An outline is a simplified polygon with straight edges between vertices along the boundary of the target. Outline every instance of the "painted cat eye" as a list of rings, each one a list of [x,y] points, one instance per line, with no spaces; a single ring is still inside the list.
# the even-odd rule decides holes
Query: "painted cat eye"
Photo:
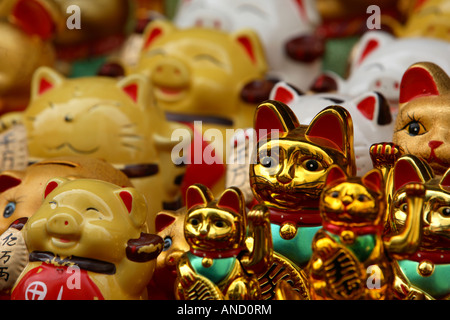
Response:
[[[420,135],[425,133],[426,131],[422,124],[421,123],[416,121],[411,121],[407,126],[408,134],[411,136],[415,136]]]
[[[164,239],[164,244],[163,251],[167,251],[172,245],[172,238],[170,236],[166,236]]]
[[[450,217],[450,207],[442,207],[444,208],[440,208],[439,212],[440,212],[442,216],[446,217]]]
[[[5,218],[9,218],[14,212],[16,208],[16,203],[14,202],[9,202],[6,206],[3,213],[3,217]]]
[[[322,165],[317,161],[313,159],[309,159],[309,160],[304,161],[303,165],[306,170],[314,172],[322,169]]]

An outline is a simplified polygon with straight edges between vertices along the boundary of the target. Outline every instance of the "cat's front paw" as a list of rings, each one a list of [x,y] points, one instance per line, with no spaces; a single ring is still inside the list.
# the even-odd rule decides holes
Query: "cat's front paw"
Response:
[[[18,112],[10,112],[12,113],[7,113],[4,115],[0,117],[0,132],[3,132],[11,128],[16,125],[24,123],[23,122],[23,120],[22,113]]]
[[[396,144],[392,143],[384,142],[386,143],[380,143],[372,144],[369,150],[370,156],[374,167],[379,169],[388,167],[392,167],[398,159],[402,156],[403,152],[402,148]]]

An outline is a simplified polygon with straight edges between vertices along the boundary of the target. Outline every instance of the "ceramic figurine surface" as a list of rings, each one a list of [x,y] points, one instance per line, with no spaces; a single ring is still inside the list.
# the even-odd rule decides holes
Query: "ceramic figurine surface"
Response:
[[[186,214],[186,209],[184,207],[176,211],[162,211],[156,214],[155,223],[156,234],[164,240],[164,246],[162,251],[156,260],[156,265],[153,277],[148,288],[149,300],[175,300],[175,285],[177,277],[177,267],[181,257],[185,252],[189,251],[189,246],[184,235],[184,225]]]
[[[44,202],[37,212],[29,219],[22,231],[30,255],[28,264],[21,274],[12,291],[11,300],[90,300],[147,299],[146,287],[153,274],[157,256],[163,248],[163,240],[158,236],[147,233],[146,219],[147,215],[146,200],[135,188],[122,188],[103,181],[88,179],[80,179],[71,181],[61,178],[54,178],[47,183],[44,193]]]
[[[312,244],[313,254],[310,264],[310,283],[313,299],[348,300],[346,299],[381,300],[393,299],[394,271],[389,254],[406,254],[412,251],[419,238],[422,215],[422,208],[412,208],[407,212],[409,216],[405,221],[403,233],[392,236],[383,235],[386,210],[386,201],[383,177],[378,169],[371,170],[362,177],[349,177],[337,166],[333,166],[328,172],[325,186],[321,196],[320,209],[322,220],[323,228],[316,233]],[[419,184],[407,186],[408,204],[422,200],[424,188]]]
[[[245,28],[250,28],[256,31],[262,42],[269,67],[268,75],[294,84],[303,90],[307,90],[321,69],[321,56],[323,52],[322,43],[312,36],[316,27],[321,21],[315,5],[315,1],[307,0],[296,1],[288,0],[270,0],[266,1],[248,0],[217,1],[211,0],[195,0],[193,1],[181,1],[173,21],[179,28],[198,27],[212,28],[232,32]]]
[[[335,93],[299,94],[298,91],[289,84],[285,82],[278,82],[271,91],[270,99],[279,101],[289,106],[296,115],[301,124],[309,124],[316,114],[329,105],[337,104],[343,107],[350,113],[353,122],[355,158],[357,169],[357,175],[363,175],[373,168],[372,161],[369,153],[369,149],[372,144],[382,141],[391,141],[394,130],[394,120],[391,113],[389,104],[383,95],[375,91],[367,92],[361,94],[355,97],[351,97],[343,94]]]
[[[107,77],[86,77],[67,79],[52,69],[42,68],[35,73],[33,80],[31,101],[22,117],[27,130],[29,155],[32,161],[55,156],[80,155],[102,158],[124,172],[131,179],[134,186],[146,196],[152,219],[156,213],[162,210],[165,203],[173,203],[181,198],[181,194],[178,176],[184,174],[185,168],[174,164],[171,153],[173,147],[181,142],[170,140],[174,129],[185,128],[181,131],[189,137],[190,132],[187,127],[177,123],[170,123],[165,120],[163,111],[154,104],[146,78],[140,75],[132,75],[118,80]]]
[[[144,74],[149,77],[156,103],[165,111],[168,121],[188,123],[198,135],[195,139],[203,143],[202,149],[197,155],[195,150],[191,150],[187,156],[191,165],[185,175],[186,187],[195,183],[201,183],[212,189],[216,184],[221,186],[218,190],[223,191],[225,152],[226,129],[251,126],[254,110],[257,105],[255,101],[255,85],[265,80],[267,65],[262,46],[255,32],[247,29],[230,33],[222,31],[203,28],[177,29],[170,21],[156,20],[147,26],[144,36],[144,43],[139,64],[130,71]],[[215,134],[215,138],[220,135],[223,139],[204,138],[203,133],[211,129]],[[200,125],[194,127],[195,121],[199,121]],[[264,93],[268,94],[267,88]]]
[[[353,132],[351,116],[345,109],[339,106],[331,106],[319,112],[309,125],[301,125],[294,113],[287,105],[276,101],[268,101],[258,106],[255,115],[255,129],[258,143],[250,168],[250,183],[256,200],[269,208],[274,251],[286,257],[296,265],[300,267],[305,267],[311,256],[311,242],[314,235],[321,227],[321,218],[319,212],[319,198],[325,183],[326,174],[332,164],[338,164],[350,175],[354,175],[356,171],[355,160],[353,148]]]
[[[448,273],[450,269],[450,245],[449,238],[450,212],[450,169],[442,175],[430,174],[431,170],[423,159],[412,156],[404,156],[397,161],[393,170],[392,184],[393,192],[393,202],[390,212],[390,224],[394,233],[402,232],[405,228],[405,221],[408,216],[408,210],[423,210],[422,225],[417,249],[406,256],[399,257],[395,264],[397,273],[396,290],[397,297],[401,299],[448,299],[450,294]],[[407,183],[420,183],[424,185],[425,192],[420,203],[408,203],[405,188]]]
[[[2,53],[2,57],[0,61],[0,114],[15,111],[21,111],[25,109],[29,100],[31,82],[34,71],[41,66],[53,66],[56,60],[51,38],[54,34],[55,22],[45,6],[40,4],[37,0],[19,0],[11,4],[11,8],[8,12],[8,16],[3,19],[0,23],[0,46]]]
[[[187,212],[185,221],[184,232],[187,241],[190,247],[190,251],[183,255],[178,265],[178,277],[176,293],[177,299],[184,300],[255,300],[261,298],[261,290],[255,273],[265,270],[272,262],[272,246],[270,234],[270,226],[267,208],[262,206],[256,207],[247,214],[242,193],[236,188],[226,189],[219,198],[215,200],[210,190],[199,184],[187,188]],[[253,240],[249,251],[246,242],[249,238]]]
[[[445,70],[450,72],[450,66],[447,58],[450,51],[450,42],[441,40],[429,38],[397,38],[383,31],[374,30],[366,32],[357,43],[352,53],[348,76],[345,80],[341,78],[337,77],[337,92],[354,96],[370,91],[377,91],[383,94],[389,102],[394,116],[397,113],[401,79],[406,70],[413,64],[420,61],[429,61],[435,63]]]
[[[401,82],[399,112],[395,124],[395,131],[392,142],[403,149],[405,153],[416,155],[425,159],[437,176],[445,173],[450,165],[450,143],[449,145],[450,132],[448,125],[450,118],[450,109],[447,102],[450,96],[450,79],[447,73],[439,66],[435,64],[427,62],[421,62],[410,66],[403,76]]]

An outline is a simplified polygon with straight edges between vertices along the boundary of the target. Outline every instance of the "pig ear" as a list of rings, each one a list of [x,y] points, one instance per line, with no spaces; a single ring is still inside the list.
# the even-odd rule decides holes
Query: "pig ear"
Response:
[[[231,209],[233,212],[240,213],[244,207],[245,202],[244,201],[244,197],[242,193],[238,188],[232,187],[227,189],[221,194],[220,199],[219,198],[217,205],[220,208],[224,208]]]
[[[424,183],[432,178],[433,176],[432,170],[431,170],[426,162],[415,156],[411,155],[407,155],[402,157],[397,160],[394,166],[393,173],[393,186],[394,192],[396,192],[405,185],[409,183]]]
[[[385,46],[394,40],[394,37],[388,33],[384,31],[369,31],[364,34],[359,41],[355,47],[352,57],[351,71],[362,63],[372,54],[381,47]]]
[[[332,165],[328,171],[326,178],[325,185],[327,187],[338,182],[342,182],[347,180],[347,176],[345,172],[337,165]]]
[[[371,170],[363,176],[362,181],[364,185],[377,193],[381,194],[384,192],[383,188],[384,190],[383,178],[381,173],[378,169],[375,169]]]
[[[269,98],[271,100],[275,100],[283,103],[287,105],[288,105],[297,99],[301,94],[301,92],[297,89],[289,84],[283,81],[278,81],[275,85],[271,91]]]
[[[2,193],[9,189],[21,184],[24,173],[21,171],[5,171],[0,174],[0,193]]]
[[[263,47],[261,41],[259,37],[255,31],[251,29],[241,29],[231,34],[232,39],[234,39],[238,45],[242,47],[252,63],[257,66],[258,70],[263,73],[265,73],[268,67],[267,64]]]
[[[143,46],[142,50],[147,50],[151,47],[155,40],[165,35],[172,33],[176,28],[170,21],[165,20],[161,19],[157,19],[148,24],[148,25],[145,29],[143,37]]]
[[[115,191],[114,192],[129,214],[129,216],[135,226],[139,227],[143,226],[146,221],[147,217],[147,213],[148,209],[146,201],[143,195],[134,188],[130,187],[125,188],[121,188]]]
[[[372,122],[375,122],[379,125],[383,125],[388,124],[392,122],[392,116],[389,104],[385,98],[381,93],[375,92],[367,92],[353,99],[353,102],[356,106],[358,112],[366,119]]]
[[[399,103],[406,103],[418,97],[438,95],[445,91],[450,91],[450,79],[446,73],[437,65],[429,62],[420,62],[409,67],[403,75],[400,86]]]
[[[34,74],[32,79],[31,88],[31,100],[33,100],[40,96],[46,92],[57,87],[61,85],[65,80],[64,76],[63,76],[56,71],[48,67],[40,67]]]
[[[33,36],[37,36],[44,40],[51,38],[56,32],[56,25],[50,12],[49,7],[45,5],[45,2],[34,0],[17,0],[11,11],[11,17],[12,23],[16,25],[26,33]]]
[[[206,186],[199,184],[195,184],[190,186],[189,186],[186,192],[186,205],[188,209],[192,208],[193,206],[200,205],[206,206],[209,202],[213,201],[213,196],[211,192]]]
[[[132,99],[134,103],[144,108],[148,105],[147,101],[148,102],[150,98],[150,90],[148,90],[149,83],[143,75],[135,74],[126,77],[117,82],[117,86],[127,95]]]
[[[278,133],[286,133],[300,126],[299,122],[293,111],[289,107],[283,103],[273,100],[268,100],[258,106],[255,112],[254,123],[254,128],[256,132],[257,138],[258,141],[268,134],[273,130],[278,130]]]
[[[48,181],[44,190],[44,194],[43,198],[46,199],[49,194],[59,186],[68,181],[70,180],[63,178],[54,178]]]

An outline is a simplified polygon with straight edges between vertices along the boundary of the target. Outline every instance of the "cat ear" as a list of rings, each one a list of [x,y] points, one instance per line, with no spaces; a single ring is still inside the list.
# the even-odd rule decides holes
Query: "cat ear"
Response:
[[[291,104],[294,101],[301,95],[301,92],[297,89],[289,84],[283,81],[278,81],[272,89],[270,93],[269,99],[271,100],[275,100],[283,103],[287,105]]]
[[[9,189],[21,184],[23,177],[25,174],[21,171],[5,171],[0,174],[0,193],[2,193]]]
[[[437,95],[450,90],[450,79],[443,69],[431,62],[419,62],[409,67],[403,75],[400,86],[399,103],[405,103],[419,97]]]
[[[396,39],[391,35],[384,31],[369,31],[364,34],[358,42],[352,54],[352,60],[351,69],[358,67],[362,63],[372,54],[380,48],[385,46]]]
[[[31,88],[31,100],[35,99],[49,90],[50,90],[61,85],[65,80],[64,76],[52,69],[48,67],[39,67],[35,72],[32,79]]]
[[[149,104],[150,100],[150,92],[149,87],[148,89],[149,84],[145,76],[138,74],[133,74],[126,77],[117,82],[117,86],[127,95],[132,99],[134,103],[144,108]]]
[[[169,226],[176,221],[176,217],[175,217],[173,212],[163,211],[157,213],[155,219],[155,228],[156,232],[160,232]]]
[[[431,169],[426,162],[417,157],[413,155],[406,155],[397,160],[394,166],[393,173],[393,188],[395,193],[397,191],[405,185],[412,182],[419,183],[424,183],[429,180],[434,176]]]
[[[134,188],[130,187],[125,188],[121,188],[113,192],[117,196],[124,206],[129,214],[131,220],[136,227],[140,227],[146,222],[147,218],[147,214],[148,210],[146,201],[143,195]]]
[[[382,176],[381,172],[377,169],[373,169],[368,172],[362,177],[362,181],[365,186],[374,191],[380,194],[384,192],[383,176]]]
[[[162,19],[158,19],[149,23],[147,27],[145,28],[143,36],[143,45],[142,50],[147,50],[154,42],[158,38],[165,35],[172,33],[176,28],[174,24],[169,21]]]
[[[69,181],[68,179],[64,178],[53,178],[48,181],[44,190],[44,194],[43,196],[44,200],[48,195],[59,186],[68,181]]]
[[[260,140],[272,130],[278,130],[279,133],[286,133],[300,126],[297,118],[292,110],[288,106],[283,103],[276,101],[272,100],[268,100],[258,106],[255,112],[254,123],[254,128],[256,132],[258,142]]]
[[[35,0],[17,0],[11,11],[11,21],[29,35],[38,37],[44,40],[51,38],[56,32],[56,25],[53,17],[46,2],[43,2]]]
[[[263,47],[260,39],[258,35],[255,31],[251,29],[245,28],[246,29],[241,29],[235,32],[230,35],[234,41],[236,41],[238,45],[242,47],[254,65],[257,66],[258,70],[262,72],[266,72],[267,68],[267,64]]]
[[[350,114],[345,108],[338,106],[331,106],[324,109],[315,116],[311,122],[305,134],[309,141],[320,143],[320,144],[337,150],[345,154],[347,158],[354,159],[353,142],[353,126]]]
[[[440,181],[439,185],[443,188],[447,190],[449,190],[450,188],[450,169],[448,169],[443,175]]]
[[[391,123],[393,118],[391,113],[389,104],[385,98],[381,93],[375,92],[367,92],[351,100],[356,106],[358,112],[366,119],[372,122],[375,122],[379,125],[383,125]]]
[[[232,187],[227,189],[221,194],[220,199],[219,198],[217,205],[220,208],[225,208],[230,209],[234,212],[239,213],[241,212],[245,202],[244,203],[244,198],[242,192],[237,188]]]
[[[325,186],[328,187],[331,185],[335,184],[338,182],[342,182],[347,180],[347,176],[345,172],[342,170],[340,166],[336,165],[332,165],[328,171],[327,174],[325,182]]]
[[[186,207],[189,209],[197,205],[206,205],[210,202],[213,201],[213,196],[211,192],[206,186],[199,184],[194,184],[190,186],[189,186],[186,192]]]

